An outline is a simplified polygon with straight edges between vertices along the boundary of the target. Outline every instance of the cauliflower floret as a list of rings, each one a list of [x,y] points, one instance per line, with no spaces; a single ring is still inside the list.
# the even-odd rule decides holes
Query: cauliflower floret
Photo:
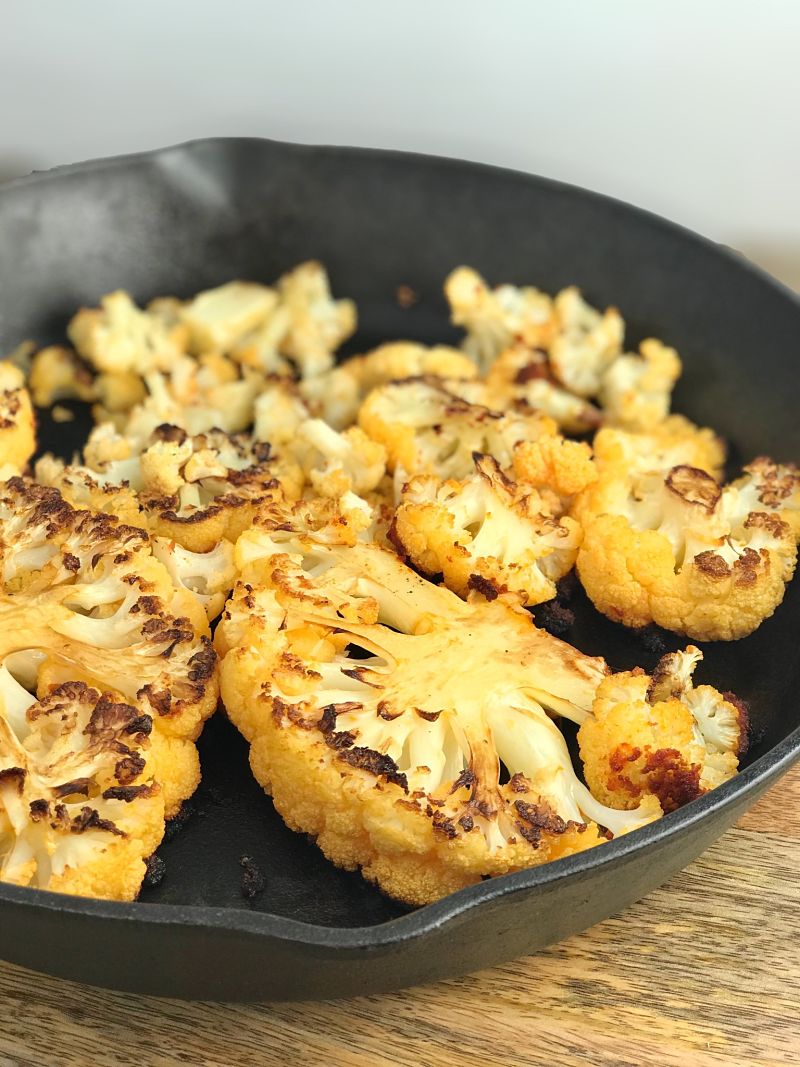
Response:
[[[557,432],[554,421],[526,408],[501,412],[465,401],[443,388],[437,379],[411,379],[403,382],[386,384],[372,391],[363,404],[359,414],[359,424],[372,439],[384,445],[387,451],[387,467],[399,481],[418,474],[434,475],[442,479],[464,479],[473,472],[473,453],[492,455],[504,471],[511,467],[514,448],[522,441],[534,441]]]
[[[217,430],[191,437],[177,426],[161,425],[154,432],[141,454],[136,441],[115,433],[110,427],[99,427],[90,435],[85,457],[92,460],[93,466],[64,465],[50,456],[43,457],[35,467],[38,481],[59,488],[71,503],[123,516],[126,521],[145,525],[151,533],[174,541],[192,553],[210,553],[222,539],[236,540],[265,498],[277,491],[296,499],[303,487],[305,477],[298,463],[288,455],[273,455],[268,444],[255,442],[245,435],[229,435]]]
[[[310,413],[324,421],[335,430],[340,431],[351,427],[356,421],[359,406],[363,398],[357,379],[346,370],[347,363],[299,382],[297,388]]]
[[[173,360],[167,373],[148,372],[144,378],[148,393],[147,397],[126,415],[114,420],[119,431],[143,444],[159,425],[166,423],[178,426],[193,436],[216,428],[233,434],[243,431],[253,422],[255,401],[263,386],[263,377],[245,368],[241,376],[237,365],[222,355],[209,353],[196,360],[186,355]]]
[[[774,507],[760,499],[765,482],[760,474],[748,473],[740,483],[722,488],[710,474],[694,467],[678,466],[667,472],[639,474],[634,470],[602,477],[573,508],[585,530],[577,562],[578,574],[593,604],[611,619],[635,628],[653,623],[700,640],[733,640],[750,634],[782,601],[786,585],[794,571],[797,551],[794,537],[779,501]]]
[[[428,346],[408,341],[396,341],[382,344],[364,355],[354,357],[343,363],[341,369],[356,380],[362,398],[378,386],[394,381],[425,376],[447,379],[474,379],[477,375],[477,370],[473,362],[458,349],[442,345]]]
[[[82,308],[70,322],[67,331],[70,340],[80,356],[98,371],[114,374],[132,372],[142,375],[154,371],[167,371],[183,352],[179,342],[184,339],[179,330],[176,334],[161,317],[139,309],[128,293],[118,290],[101,298],[100,308]]]
[[[563,430],[573,433],[584,433],[594,429],[601,424],[601,412],[586,399],[568,391],[553,377],[547,355],[543,350],[533,350],[517,343],[503,350],[489,369],[486,379],[488,399],[484,402],[499,409],[521,401],[553,418]]]
[[[602,314],[586,303],[576,287],[570,287],[561,291],[554,299],[557,329],[549,349],[549,362],[556,376],[570,392],[583,397],[593,397],[597,395],[609,369],[620,354],[624,335],[624,322],[616,308],[609,308]]]
[[[733,483],[739,494],[741,506],[755,511],[764,510],[770,513],[776,513],[789,524],[796,540],[800,540],[800,470],[795,464],[778,464],[767,457],[759,457],[745,467],[743,476]]]
[[[532,287],[519,288],[511,285],[503,285],[491,290],[482,277],[471,268],[463,266],[453,271],[445,281],[444,290],[451,309],[451,321],[456,325],[463,326],[468,332],[462,347],[476,362],[482,373],[486,372],[502,351],[514,343],[520,343],[530,350],[549,346],[557,322],[552,300],[548,295]]]
[[[672,415],[648,430],[636,433],[610,427],[602,427],[594,437],[593,448],[596,466],[603,476],[610,471],[616,470],[623,474],[634,472],[641,475],[667,471],[676,466],[689,466],[702,469],[719,480],[722,476],[726,455],[725,443],[710,429],[698,427],[682,416]]]
[[[415,567],[430,575],[441,573],[446,585],[464,598],[473,590],[491,600],[508,590],[521,596],[522,602],[530,606],[549,600],[556,595],[556,582],[573,567],[582,533],[574,519],[554,517],[549,505],[533,487],[507,480],[492,457],[475,456],[475,473],[466,480],[441,482],[433,476],[415,476],[403,489],[392,530],[392,541]]]
[[[609,806],[626,809],[638,805],[646,794],[656,796],[665,812],[674,810],[732,777],[738,769],[738,758],[747,748],[748,721],[745,707],[730,694],[721,694],[709,685],[694,687],[690,676],[703,654],[692,645],[683,652],[671,653],[662,658],[651,678],[639,670],[610,676],[600,683],[592,714],[580,727],[578,738],[586,779],[594,796]]]
[[[256,441],[267,442],[276,447],[283,447],[295,440],[301,424],[311,417],[309,406],[300,394],[297,384],[291,379],[274,376],[266,379],[254,406],[254,418],[253,435]]]
[[[7,674],[0,685],[0,880],[66,893],[126,900],[135,899],[146,871],[144,860],[155,851],[164,833],[164,799],[156,779],[149,739],[153,719],[133,706],[115,701],[111,693],[100,693],[81,682],[68,682],[51,690],[38,702]],[[23,713],[7,714],[6,697],[16,689],[11,702],[27,704]]]
[[[372,389],[388,382],[423,376],[438,377],[453,385],[460,380],[468,381],[476,379],[477,371],[472,361],[460,351],[446,346],[428,346],[406,341],[385,343],[364,355],[352,357],[339,366],[300,383],[299,390],[314,415],[322,418],[337,430],[346,429],[356,421],[360,404]]]
[[[357,542],[344,549],[331,538],[285,529],[258,528],[245,535],[236,550],[243,576],[217,631],[226,709],[251,745],[251,765],[289,827],[312,835],[328,858],[346,869],[358,868],[390,895],[420,905],[483,878],[536,864],[600,843],[599,825],[621,834],[659,816],[659,804],[649,797],[638,811],[621,813],[598,803],[575,775],[563,737],[545,709],[583,720],[607,667],[535,628],[528,613],[505,601],[465,603],[448,590],[431,586],[380,546]],[[501,763],[511,778],[501,786]]]
[[[215,288],[198,293],[190,302],[182,307],[179,312],[180,319],[189,329],[191,351],[199,354],[209,351],[216,351],[224,354],[230,352],[247,334],[261,326],[274,310],[278,302],[276,291],[258,283],[233,281]]]
[[[333,300],[330,290],[328,277],[323,265],[315,261],[309,261],[298,266],[279,279],[278,288],[282,307],[288,312],[289,320],[288,328],[281,342],[281,352],[290,358],[297,368],[301,378],[311,377],[328,369],[333,364],[333,353],[355,330],[357,321],[356,306],[352,300]]]
[[[75,510],[56,491],[14,477],[0,489],[0,663],[19,653],[31,657],[32,687],[45,694],[49,685],[76,679],[115,693],[152,715],[158,737],[164,739],[165,766],[160,772],[167,813],[172,814],[198,783],[199,767],[193,743],[217,702],[216,658],[208,640],[206,619],[189,593],[175,588],[167,570],[153,557],[149,538],[143,530],[123,525],[111,516]]]
[[[70,348],[55,345],[46,347],[35,353],[32,358],[28,375],[28,385],[34,404],[39,407],[48,407],[59,401],[67,399],[75,399],[85,402],[91,402],[98,398],[94,378],[89,366],[76,355]]]
[[[386,448],[370,439],[359,427],[354,426],[339,434],[321,419],[308,419],[299,425],[297,438],[291,447],[294,456],[298,460],[310,483],[321,496],[337,498],[348,492],[360,494],[373,490],[380,482],[386,471]]]
[[[647,431],[665,419],[669,413],[672,392],[682,370],[681,362],[675,350],[654,339],[647,339],[639,345],[639,355],[629,354],[619,356],[604,373],[599,396],[605,419],[610,423],[634,431]]]
[[[8,361],[0,361],[0,467],[20,472],[25,466],[36,448],[35,429],[35,418],[28,389],[24,388],[24,375],[15,365]]]
[[[590,446],[586,443],[567,440],[559,435],[543,436],[539,441],[522,442],[515,448],[513,456],[513,468],[517,480],[559,498],[559,512],[564,510],[576,495],[584,490],[595,481],[597,476]]]

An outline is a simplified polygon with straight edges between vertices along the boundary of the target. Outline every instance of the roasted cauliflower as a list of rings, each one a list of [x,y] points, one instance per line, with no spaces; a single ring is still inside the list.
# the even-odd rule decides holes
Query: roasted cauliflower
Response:
[[[486,372],[502,351],[516,342],[529,349],[547,348],[558,325],[552,299],[546,294],[532,287],[519,288],[511,285],[502,285],[492,290],[477,272],[468,267],[458,267],[445,280],[444,291],[450,306],[452,323],[465,327],[467,334],[463,347],[476,362],[482,373]]]
[[[565,389],[554,377],[547,355],[543,350],[527,348],[520,344],[514,344],[502,351],[489,369],[486,377],[487,403],[501,410],[512,404],[522,402],[554,419],[564,431],[579,434],[586,433],[597,428],[602,423],[602,415],[598,408],[588,400]]]
[[[98,308],[82,308],[69,323],[67,333],[78,354],[99,372],[118,374],[130,372],[141,375],[156,371],[168,371],[184,350],[185,335],[179,326],[171,326],[160,316],[138,308],[128,293],[119,290],[102,297]]]
[[[575,775],[563,737],[547,711],[583,721],[607,667],[536,628],[525,611],[503,598],[466,603],[446,589],[432,586],[375,543],[336,543],[328,530],[321,536],[263,522],[241,538],[236,550],[242,578],[216,632],[217,646],[222,657],[222,694],[229,715],[251,744],[251,767],[289,827],[313,835],[326,856],[339,866],[359,869],[391,896],[419,905],[483,878],[535,864],[598,844],[608,835],[627,832],[660,815],[659,802],[648,796],[636,811],[622,812],[600,804]],[[501,763],[510,777],[501,785]]]
[[[437,477],[423,475],[412,478],[403,488],[392,529],[392,539],[400,551],[417,569],[431,576],[441,573],[446,585],[464,598],[473,591],[492,601],[505,591],[518,594],[525,605],[534,605],[555,597],[557,581],[574,566],[582,530],[574,520],[554,515],[550,504],[538,491],[522,482],[513,482],[503,474],[494,458],[475,454],[475,472],[468,479],[440,481]]]
[[[666,418],[670,409],[672,391],[682,369],[682,364],[675,350],[654,339],[647,339],[640,344],[638,354],[625,354],[616,359],[603,374],[599,395],[604,417],[610,424],[636,431],[646,431]]]
[[[166,568],[154,557],[145,531],[124,525],[111,516],[72,508],[55,489],[39,486],[19,477],[0,485],[0,665],[14,657],[14,674],[25,673],[31,690],[43,698],[52,684],[79,680],[134,704],[154,719],[154,758],[168,816],[174,814],[183,799],[192,793],[200,777],[194,742],[217,701],[215,656],[209,640],[206,621],[190,594],[175,587]]]
[[[635,628],[653,623],[698,640],[730,640],[747,636],[777,609],[795,567],[797,546],[783,498],[773,498],[768,487],[775,480],[793,487],[788,491],[796,496],[799,473],[764,460],[749,469],[739,483],[722,488],[708,472],[684,464],[666,471],[638,474],[634,468],[600,477],[574,509],[585,531],[576,566],[582,583],[594,605],[609,618]]]
[[[164,798],[155,775],[149,737],[153,726],[151,716],[77,680],[53,687],[37,702],[4,668],[0,669],[0,880],[66,893],[126,900],[136,898],[145,873],[145,859],[155,851],[164,833]]]
[[[609,676],[600,683],[592,712],[581,725],[578,738],[586,780],[594,796],[613,807],[627,809],[639,805],[645,796],[656,796],[664,812],[672,811],[734,776],[738,768],[738,761],[748,744],[748,719],[745,707],[732,694],[721,694],[709,685],[692,685],[692,674],[703,653],[691,645],[683,652],[671,653],[663,657],[650,677],[640,670]]]
[[[444,388],[438,379],[408,379],[378,387],[370,393],[360,409],[359,424],[366,434],[386,448],[388,470],[394,473],[398,482],[417,474],[434,475],[443,479],[464,479],[473,472],[473,453],[492,455],[504,471],[512,467],[514,448],[522,442],[533,441],[556,433],[556,424],[550,419],[525,407],[501,412],[463,400]]]
[[[4,470],[19,472],[24,468],[36,448],[35,431],[35,420],[29,392],[25,387],[25,376],[13,363],[6,361],[0,361],[0,472]]]

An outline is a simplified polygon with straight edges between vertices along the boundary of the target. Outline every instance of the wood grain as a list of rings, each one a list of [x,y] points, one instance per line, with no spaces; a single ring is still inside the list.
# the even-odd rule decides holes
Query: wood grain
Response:
[[[183,1063],[208,1067],[246,1065],[381,1067],[447,1067],[469,1063],[487,1067],[769,1067],[800,1064],[800,768],[796,768],[710,850],[682,874],[622,914],[533,957],[431,987],[340,1002],[245,1006],[182,1003],[99,991],[0,964],[0,1065],[11,1067],[110,1067],[125,1063],[158,1067]]]

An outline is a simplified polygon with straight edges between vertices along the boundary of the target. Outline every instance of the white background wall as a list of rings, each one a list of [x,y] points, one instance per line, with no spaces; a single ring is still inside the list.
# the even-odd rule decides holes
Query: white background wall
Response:
[[[8,176],[69,161],[144,149],[209,134],[247,134],[295,140],[403,148],[471,158],[529,170],[595,188],[650,208],[767,261],[780,273],[800,273],[800,214],[796,197],[800,164],[800,3],[794,0],[310,0],[0,0],[0,175]]]

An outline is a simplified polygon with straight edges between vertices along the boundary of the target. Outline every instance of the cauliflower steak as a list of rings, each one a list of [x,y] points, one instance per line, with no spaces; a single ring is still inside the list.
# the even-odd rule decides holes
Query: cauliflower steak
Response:
[[[337,541],[332,529],[304,532],[302,522],[263,520],[236,545],[241,578],[216,633],[222,661],[222,694],[229,716],[250,742],[252,768],[289,827],[312,835],[328,858],[346,869],[358,868],[390,895],[418,905],[481,879],[567,855],[634,828],[661,814],[652,796],[636,811],[618,811],[599,803],[575,775],[564,739],[550,715],[564,715],[581,723],[590,712],[596,689],[608,670],[602,660],[590,658],[535,627],[526,612],[505,598],[469,603],[419,577],[390,552],[373,543]]]

